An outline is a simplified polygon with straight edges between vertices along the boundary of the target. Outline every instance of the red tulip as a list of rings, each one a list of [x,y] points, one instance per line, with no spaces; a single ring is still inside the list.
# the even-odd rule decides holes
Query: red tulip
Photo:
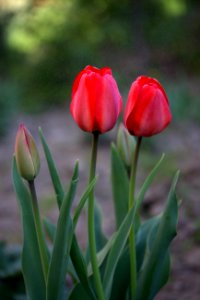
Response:
[[[132,135],[143,137],[141,136],[148,137],[157,134],[164,130],[170,122],[172,117],[171,115],[168,98],[164,90],[160,84],[157,80],[149,77],[144,76],[140,76],[133,82],[131,88],[129,92],[127,104],[125,110],[124,117],[124,121],[125,125]]]
[[[122,99],[117,86],[115,79],[113,78],[111,69],[107,68],[107,67],[100,69],[91,66],[87,66],[86,68],[79,73],[74,82],[72,90],[72,101],[70,106],[70,110],[73,117],[75,121],[82,130],[89,132],[96,132],[103,133],[112,129],[113,128],[120,113],[122,109]]]

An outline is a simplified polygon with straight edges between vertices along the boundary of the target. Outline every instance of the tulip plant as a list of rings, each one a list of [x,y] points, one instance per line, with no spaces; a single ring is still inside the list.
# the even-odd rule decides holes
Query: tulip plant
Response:
[[[35,300],[60,300],[64,299],[75,300],[152,300],[169,279],[170,263],[169,246],[176,234],[177,216],[178,208],[175,190],[178,178],[178,172],[175,174],[163,212],[158,215],[143,221],[140,216],[140,209],[146,193],[161,167],[164,155],[159,160],[136,193],[135,187],[139,154],[143,138],[152,136],[161,132],[167,127],[171,120],[170,106],[165,91],[157,80],[144,76],[138,78],[132,83],[124,113],[124,124],[119,126],[116,145],[111,144],[111,180],[116,221],[116,230],[108,240],[102,229],[102,222],[99,206],[95,198],[95,187],[98,182],[96,170],[99,137],[114,127],[122,110],[122,99],[115,80],[109,68],[98,69],[94,67],[88,66],[78,74],[73,84],[70,110],[73,118],[79,127],[91,135],[92,142],[90,166],[88,172],[88,183],[74,211],[72,211],[72,203],[75,197],[79,176],[78,162],[76,162],[67,192],[62,186],[56,166],[47,143],[40,127],[39,134],[47,162],[55,193],[59,212],[57,224],[53,224],[49,219],[41,219],[35,184],[35,179],[39,171],[40,165],[39,155],[33,137],[24,125],[20,125],[16,138],[15,151],[13,162],[13,180],[22,217],[23,233],[22,268],[28,299]],[[82,249],[76,234],[76,227],[83,208],[87,205],[88,248],[85,253]]]

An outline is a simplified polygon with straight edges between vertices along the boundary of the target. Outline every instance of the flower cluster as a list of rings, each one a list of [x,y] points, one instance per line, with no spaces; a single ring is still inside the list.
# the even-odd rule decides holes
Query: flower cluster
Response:
[[[72,93],[72,100],[70,108],[73,117],[79,127],[85,131],[92,132],[98,131],[99,133],[103,133],[113,128],[119,115],[122,110],[122,97],[121,97],[116,83],[109,68],[98,69],[90,66],[87,66],[84,70],[79,73],[74,82]],[[154,135],[164,130],[171,121],[171,114],[167,96],[163,88],[157,80],[146,76],[140,76],[133,82],[129,93],[124,115],[124,123],[130,134],[137,136],[146,137]]]
[[[78,74],[74,81],[72,89],[72,99],[70,109],[72,115],[75,121],[81,129],[87,132],[102,134],[110,130],[114,127],[119,116],[122,111],[123,103],[117,84],[113,76],[110,68],[106,67],[99,69],[92,66],[88,66]],[[156,79],[145,76],[139,76],[132,84],[129,92],[124,114],[124,125],[130,134],[139,137],[148,137],[162,132],[169,124],[171,120],[171,115],[169,103],[167,96],[162,86]],[[34,179],[39,170],[39,158],[33,138],[24,125],[20,125],[17,135],[15,149],[17,165],[21,175],[26,179]],[[127,146],[126,151],[130,148]]]

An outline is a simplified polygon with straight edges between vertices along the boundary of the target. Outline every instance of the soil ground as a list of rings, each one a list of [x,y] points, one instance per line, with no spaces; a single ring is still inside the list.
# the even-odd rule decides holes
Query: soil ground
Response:
[[[163,207],[173,173],[178,168],[182,172],[178,186],[178,195],[181,200],[178,234],[171,247],[172,259],[172,270],[169,282],[155,300],[189,300],[199,300],[200,290],[200,201],[199,197],[200,189],[200,125],[192,123],[173,124],[162,134],[154,138],[152,145],[148,145],[151,155],[146,157],[145,152],[140,160],[139,167],[143,170],[139,175],[138,185],[148,172],[163,151],[167,154],[167,160],[162,175],[153,185],[146,198],[143,208],[143,214],[149,216],[158,213]],[[80,159],[80,181],[77,198],[83,191],[87,178],[88,164],[90,153],[90,145],[88,135],[79,130],[72,120],[71,116],[63,110],[57,110],[33,116],[21,115],[12,123],[8,134],[0,143],[0,240],[5,240],[10,244],[21,243],[22,238],[19,212],[15,195],[13,191],[11,175],[12,156],[14,147],[15,136],[18,124],[24,122],[38,142],[42,164],[40,173],[36,181],[42,213],[48,216],[55,222],[58,214],[53,195],[53,191],[42,149],[38,140],[37,127],[41,126],[51,149],[63,182],[66,186],[76,159]],[[109,170],[110,158],[109,147],[111,140],[115,138],[116,132],[112,131],[106,137],[102,137],[98,159],[97,171],[99,178],[96,193],[98,200],[102,207],[104,216],[104,230],[108,236],[114,231],[114,218],[111,200],[110,177]],[[78,232],[79,240],[84,248],[86,244],[86,231],[85,214],[79,222]]]

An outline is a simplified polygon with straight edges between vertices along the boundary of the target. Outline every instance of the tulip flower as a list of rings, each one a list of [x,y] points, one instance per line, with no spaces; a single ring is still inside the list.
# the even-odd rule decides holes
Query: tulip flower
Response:
[[[99,134],[109,131],[113,128],[122,109],[122,98],[120,94],[115,80],[112,75],[112,70],[106,67],[101,69],[92,66],[88,66],[79,73],[74,82],[72,90],[72,99],[70,107],[70,110],[73,117],[78,126],[84,131],[93,133],[93,139],[91,155],[89,182],[90,184],[95,176],[96,165],[98,144],[98,138]],[[96,246],[94,224],[94,189],[90,194],[88,202],[88,230],[89,248],[91,257],[91,261],[94,277],[95,286],[97,291],[98,300],[103,300],[105,299],[100,273],[98,267],[98,263],[96,251]]]
[[[120,94],[115,80],[112,75],[111,69],[107,68],[107,67],[100,69],[91,66],[87,66],[86,68],[79,73],[74,82],[72,90],[72,101],[70,106],[70,110],[73,117],[75,121],[82,130],[89,132],[94,132],[103,133],[108,131],[113,128],[120,113],[122,109],[122,98]]]
[[[127,104],[125,109],[124,118],[124,123],[129,132],[133,135],[140,137],[148,137],[159,133],[167,127],[170,122],[172,117],[171,115],[168,98],[163,88],[159,82],[155,79],[148,77],[144,76],[140,76],[133,82],[129,92]]]
[[[25,126],[22,123],[19,127],[16,137],[15,148],[15,153],[17,166],[19,174],[25,179],[29,181],[33,180],[37,175],[39,171],[40,165],[40,161],[38,151],[34,140],[32,136]]]

